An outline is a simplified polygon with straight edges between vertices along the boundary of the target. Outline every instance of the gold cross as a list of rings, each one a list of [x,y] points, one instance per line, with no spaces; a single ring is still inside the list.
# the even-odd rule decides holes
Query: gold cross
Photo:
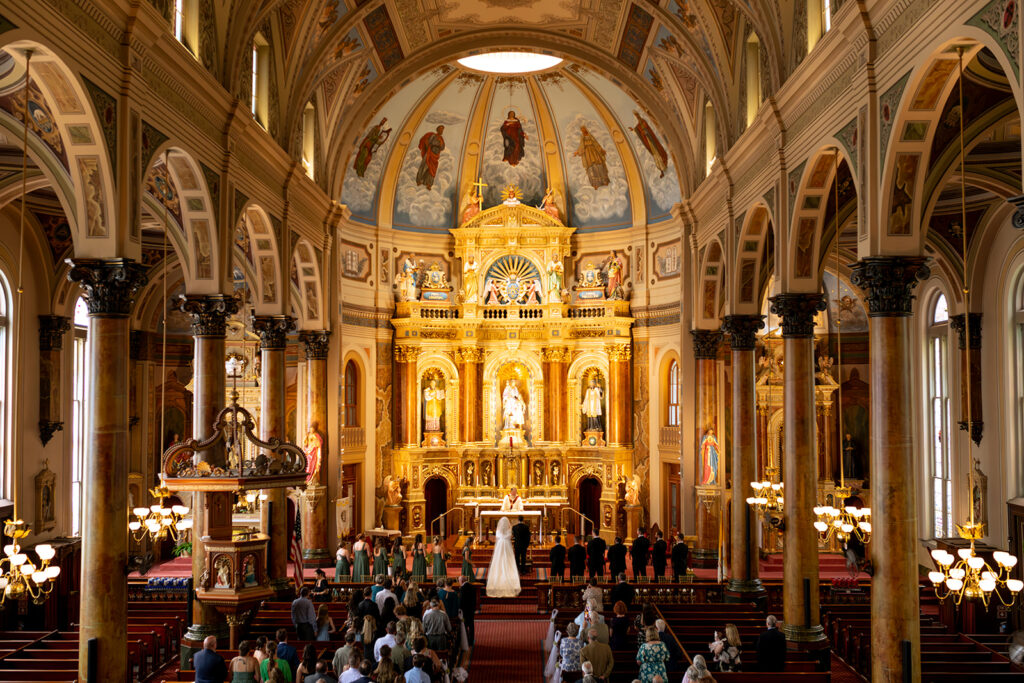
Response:
[[[488,186],[488,185],[482,182],[482,177],[480,177],[477,182],[472,184],[472,186],[476,187],[478,194],[482,195],[482,189]]]

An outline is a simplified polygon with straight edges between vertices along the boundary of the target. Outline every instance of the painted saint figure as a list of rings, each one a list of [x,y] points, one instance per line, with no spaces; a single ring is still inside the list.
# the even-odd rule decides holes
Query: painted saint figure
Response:
[[[365,172],[372,160],[374,154],[388,139],[392,130],[391,128],[385,128],[388,119],[384,116],[379,123],[370,128],[360,144],[353,167],[360,178],[364,177]]]
[[[437,380],[432,378],[423,393],[424,397],[424,430],[427,432],[436,432],[441,431],[441,423],[444,412],[445,389],[437,387]]]
[[[601,389],[597,384],[595,378],[591,377],[581,405],[581,412],[586,420],[585,431],[601,431],[603,428],[603,393]]]
[[[548,187],[542,200],[541,210],[547,214],[560,221],[562,220],[561,213],[559,207],[558,192],[552,188]]]
[[[443,136],[444,126],[438,125],[435,132],[428,132],[420,138],[418,146],[421,156],[421,161],[416,178],[416,185],[425,185],[429,191],[432,187],[438,169],[440,154],[445,150],[445,141]]]
[[[303,447],[307,460],[307,482],[312,482],[317,481],[321,465],[321,458],[323,443],[323,439],[317,431],[317,425],[315,423],[310,425],[304,441]]]
[[[613,251],[607,266],[607,277],[606,294],[608,299],[613,300],[620,300],[624,298],[622,286],[623,282],[623,263],[616,251]]]
[[[517,117],[515,111],[509,111],[506,119],[500,128],[503,140],[503,161],[508,162],[512,166],[516,166],[523,157],[526,136],[523,130],[522,123]]]
[[[701,485],[716,485],[719,466],[719,445],[712,426],[709,426],[700,444],[700,448],[702,467]]]
[[[581,136],[579,146],[573,155],[580,157],[590,183],[594,189],[610,185],[610,180],[606,163],[606,152],[588,130],[586,126],[580,126]]]
[[[641,115],[639,111],[634,110],[637,121],[635,126],[630,128],[637,136],[645,149],[651,154],[660,173],[659,177],[663,177],[667,168],[667,154],[663,146],[653,130],[648,123]]]
[[[521,429],[525,423],[525,414],[526,408],[521,395],[514,379],[508,379],[502,393],[503,421],[503,429]]]

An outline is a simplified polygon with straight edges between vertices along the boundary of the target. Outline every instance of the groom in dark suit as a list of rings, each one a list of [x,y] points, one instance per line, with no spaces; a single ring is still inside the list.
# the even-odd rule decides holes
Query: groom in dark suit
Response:
[[[512,537],[517,568],[520,574],[524,573],[526,566],[527,550],[529,546],[531,533],[529,526],[524,522],[524,518],[521,514],[518,518],[518,523],[512,527]]]

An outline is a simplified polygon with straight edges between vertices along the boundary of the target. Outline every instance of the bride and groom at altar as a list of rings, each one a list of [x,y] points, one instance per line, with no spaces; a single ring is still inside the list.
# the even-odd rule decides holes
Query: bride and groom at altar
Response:
[[[487,597],[505,598],[518,596],[521,591],[520,575],[527,565],[527,552],[530,542],[530,528],[524,521],[524,517],[520,515],[516,524],[512,525],[507,515],[500,518],[495,535],[495,545],[487,575],[486,590]],[[508,512],[523,511],[523,500],[518,494],[517,490],[514,486],[503,500],[501,509]]]

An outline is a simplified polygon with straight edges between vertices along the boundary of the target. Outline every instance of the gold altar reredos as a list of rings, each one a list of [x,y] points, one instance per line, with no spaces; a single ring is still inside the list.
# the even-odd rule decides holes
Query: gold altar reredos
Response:
[[[564,510],[578,510],[591,518],[603,536],[625,535],[624,492],[633,473],[631,383],[631,318],[628,301],[607,296],[600,278],[571,292],[565,290],[573,230],[547,212],[521,204],[508,202],[478,213],[452,232],[461,276],[454,287],[426,272],[421,291],[395,303],[394,444],[388,469],[403,485],[400,529],[406,534],[437,532],[436,511],[463,509],[446,515],[448,532],[475,528],[475,503],[499,503],[510,486],[515,485],[527,501],[549,503],[544,529],[576,529],[580,517]],[[580,405],[592,385],[602,400],[602,414],[596,423],[585,418]],[[522,417],[506,416],[503,393],[511,382],[522,401]],[[443,490],[443,508],[435,497]],[[444,482],[429,486],[434,477]]]

